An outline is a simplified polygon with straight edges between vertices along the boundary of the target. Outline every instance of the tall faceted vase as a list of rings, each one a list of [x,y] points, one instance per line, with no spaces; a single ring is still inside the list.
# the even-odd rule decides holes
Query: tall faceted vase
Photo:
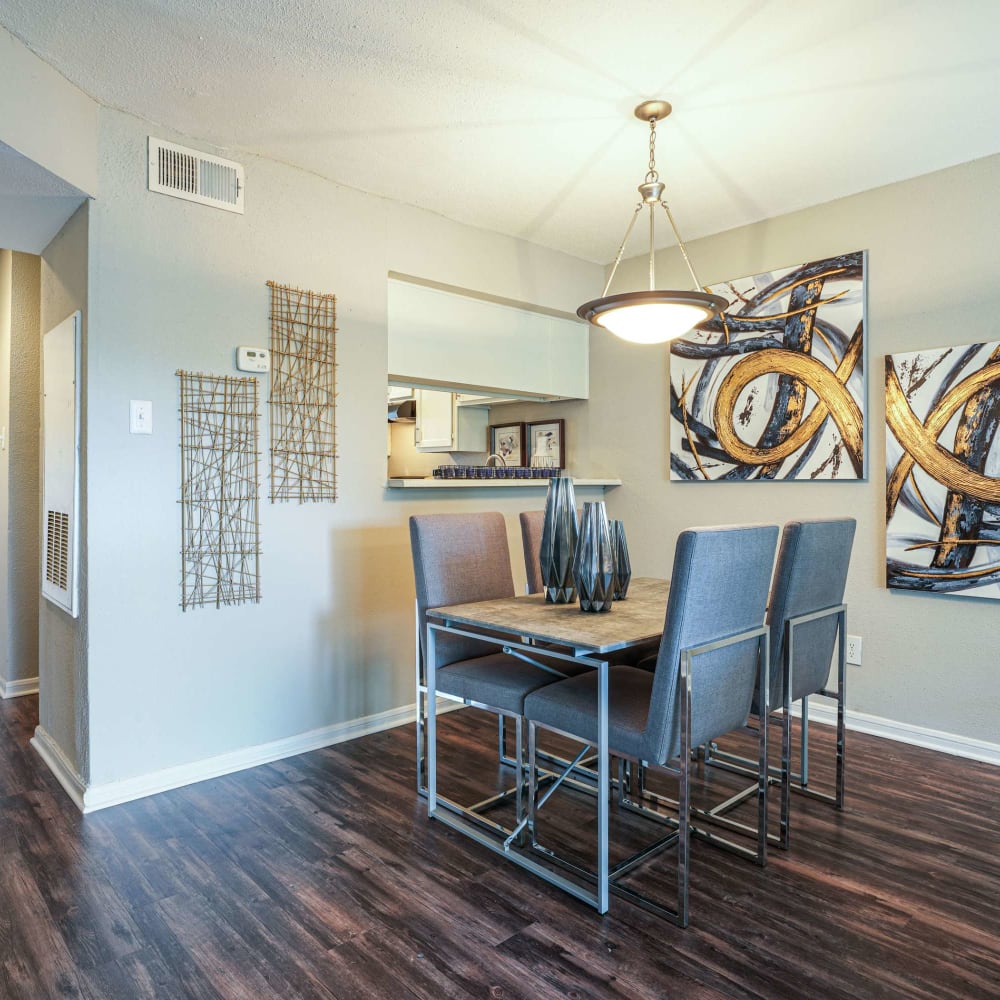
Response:
[[[573,479],[569,477],[553,477],[549,482],[544,518],[540,555],[540,568],[546,601],[550,603],[571,603],[577,598],[573,580],[573,563],[578,541],[578,530]]]
[[[617,519],[609,521],[615,572],[614,600],[625,600],[631,577],[631,568],[623,522]]]
[[[604,501],[592,501],[584,504],[573,570],[573,577],[579,597],[581,612],[607,612],[611,610],[615,584],[614,558],[606,509]]]

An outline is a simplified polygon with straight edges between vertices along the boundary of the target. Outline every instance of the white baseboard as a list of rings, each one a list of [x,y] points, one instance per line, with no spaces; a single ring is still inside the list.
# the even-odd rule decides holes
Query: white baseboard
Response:
[[[287,738],[219,755],[202,760],[118,781],[85,787],[54,743],[44,749],[39,744],[39,729],[32,743],[82,812],[89,813],[162,792],[337,744],[413,722],[416,717],[416,705],[412,704],[365,717],[332,725]],[[462,704],[440,701],[438,714],[464,708]],[[56,755],[62,759],[52,762]]]
[[[9,681],[0,676],[0,698],[6,699],[29,695],[37,694],[39,690],[39,680],[36,675],[35,677]]]
[[[849,710],[845,714],[845,725],[847,729],[991,764],[1000,766],[1000,744],[984,741],[900,722]],[[815,701],[811,699],[809,703],[809,720],[829,725],[836,725],[836,703]],[[798,716],[797,705],[792,711]]]
[[[414,722],[416,705],[408,705],[279,740],[116,782],[87,786],[62,751],[43,727],[38,726],[31,744],[78,808],[87,813],[198,782],[333,745]],[[848,710],[844,719],[848,729],[1000,766],[1000,745]],[[833,704],[812,700],[809,709],[810,720],[827,725],[836,725],[836,710]],[[438,714],[461,709],[463,705],[448,701],[439,701]]]
[[[35,734],[30,743],[48,767],[59,783],[80,810],[85,812],[85,785],[81,777],[60,748],[40,724],[35,730]]]

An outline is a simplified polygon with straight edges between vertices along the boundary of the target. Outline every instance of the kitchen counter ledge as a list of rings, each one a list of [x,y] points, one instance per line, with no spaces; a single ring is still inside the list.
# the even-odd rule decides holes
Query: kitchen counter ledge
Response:
[[[410,478],[389,478],[386,483],[386,489],[526,489],[534,488],[547,490],[549,479],[533,479],[516,480]],[[584,478],[572,477],[576,488],[614,488],[622,485],[621,480],[612,478]]]

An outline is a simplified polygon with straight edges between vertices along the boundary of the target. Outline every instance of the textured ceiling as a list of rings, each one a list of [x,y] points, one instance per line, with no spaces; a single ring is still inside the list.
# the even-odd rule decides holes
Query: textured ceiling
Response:
[[[712,233],[1000,151],[999,3],[994,0],[845,0],[822,4],[803,0],[609,3],[605,0],[412,0],[408,3],[334,0],[101,0],[3,0],[0,23],[93,97],[199,140],[292,163],[345,184],[603,263],[614,255],[646,168],[646,127],[630,116],[639,99],[664,96],[675,112],[660,128],[658,165],[684,238]],[[641,253],[643,237],[636,235],[629,253]]]

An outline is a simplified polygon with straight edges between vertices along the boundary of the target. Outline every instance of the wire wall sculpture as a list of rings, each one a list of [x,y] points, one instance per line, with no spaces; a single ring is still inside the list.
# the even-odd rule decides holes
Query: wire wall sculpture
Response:
[[[335,400],[336,297],[292,288],[268,281],[271,294],[271,330],[270,334],[271,370],[270,417],[271,501],[297,500],[301,502],[336,501]]]
[[[1000,599],[1000,341],[892,355],[886,357],[887,475],[887,585],[892,588]]]
[[[671,479],[681,481],[807,480],[856,480],[865,478],[864,416],[866,392],[864,364],[866,252],[860,251],[710,286],[711,291],[727,298],[730,304],[722,316],[705,322],[670,347]]]
[[[182,609],[260,602],[259,452],[258,385],[256,378],[222,377],[178,371],[180,394]]]

